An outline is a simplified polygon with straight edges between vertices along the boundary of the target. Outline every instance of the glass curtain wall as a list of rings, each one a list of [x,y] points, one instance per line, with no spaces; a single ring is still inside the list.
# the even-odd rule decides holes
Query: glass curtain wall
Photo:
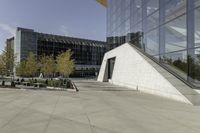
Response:
[[[200,87],[200,0],[108,0],[107,15],[107,37],[108,49],[114,48],[126,42],[130,42],[140,48],[145,52],[155,58],[170,69],[175,74],[195,87]]]

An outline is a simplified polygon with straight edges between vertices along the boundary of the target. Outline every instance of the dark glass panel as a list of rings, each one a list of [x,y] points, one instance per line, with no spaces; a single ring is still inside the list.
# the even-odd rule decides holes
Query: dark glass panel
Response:
[[[186,1],[188,0],[171,0],[167,2],[166,1],[165,12],[165,18],[166,16],[165,20],[168,21],[173,19],[185,13],[186,11]]]
[[[194,0],[195,4],[195,7],[199,7],[200,5],[200,0]]]
[[[146,0],[143,2],[147,2],[147,16],[148,16],[158,10],[159,4],[159,0]]]
[[[174,51],[182,50],[187,48],[187,32],[186,19],[186,15],[184,15],[180,17],[175,19],[176,20],[171,21],[168,23],[164,25],[165,29],[165,51],[166,53]]]
[[[147,32],[159,26],[159,12],[158,11],[156,12],[151,15],[147,17],[147,29],[144,31],[148,31]]]
[[[200,47],[200,8],[196,8],[198,9],[195,9],[195,19],[194,17],[195,21],[194,19],[195,25],[195,29],[194,27],[195,31],[194,35],[195,39],[195,45],[196,47]],[[200,1],[200,0],[197,0],[199,1]]]
[[[191,49],[190,48],[189,53],[192,55],[188,56],[189,60],[190,71],[188,81],[189,79],[189,82],[196,86],[200,87],[200,48],[195,48],[197,49]]]
[[[171,70],[186,80],[187,80],[187,72],[188,68],[187,57],[187,51],[178,51],[180,52],[175,52],[162,55],[161,58],[161,62]]]
[[[159,53],[159,49],[158,51],[159,47],[159,36],[158,29],[154,30],[150,32],[145,35],[146,37],[146,45],[145,49],[147,53],[151,55],[155,55]]]
[[[136,24],[137,23],[142,20],[142,1],[140,0],[132,0],[131,3],[130,9],[131,13],[131,24],[132,26]]]

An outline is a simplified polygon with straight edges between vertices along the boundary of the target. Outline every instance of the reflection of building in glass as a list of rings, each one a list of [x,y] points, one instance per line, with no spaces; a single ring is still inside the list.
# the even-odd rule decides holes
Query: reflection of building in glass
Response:
[[[107,0],[105,5],[105,0],[98,0],[107,7],[107,37],[108,49],[112,49],[126,42],[130,42],[143,50],[144,52],[158,60],[161,63],[165,65],[168,69],[194,87],[200,87],[200,0]]]
[[[97,73],[98,71],[104,54],[106,49],[105,48],[105,42],[91,40],[76,38],[69,37],[42,33],[35,32],[31,29],[29,29],[17,28],[15,39],[14,48],[14,52],[17,58],[17,62],[19,62],[24,59],[26,59],[28,55],[30,52],[34,53],[38,57],[42,55],[52,55],[55,57],[61,52],[68,50],[66,49],[71,49],[73,52],[73,59],[75,59],[76,69],[74,76],[94,76],[96,71]]]

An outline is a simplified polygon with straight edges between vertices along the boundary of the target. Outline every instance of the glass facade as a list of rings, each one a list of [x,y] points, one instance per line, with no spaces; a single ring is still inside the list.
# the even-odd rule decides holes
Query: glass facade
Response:
[[[107,36],[108,50],[112,49],[126,42],[130,42],[131,44],[135,45],[140,48],[146,53],[153,57],[168,68],[174,74],[194,87],[200,87],[200,0],[107,0]]]
[[[44,55],[53,55],[55,59],[56,58],[60,52],[63,52],[69,49],[71,49],[73,53],[72,57],[75,61],[75,64],[78,65],[92,65],[97,66],[101,65],[103,58],[103,56],[106,50],[105,47],[105,42],[89,40],[84,39],[74,38],[62,36],[52,35],[40,33],[37,33],[37,55],[38,57]]]
[[[36,43],[37,43],[36,39],[36,35],[33,30],[29,29],[20,28],[18,27],[16,31],[15,39],[14,52],[17,58],[17,61],[15,62],[20,62],[21,60],[26,59],[30,51],[31,52],[35,54],[37,54],[37,48]]]
[[[27,58],[28,54],[31,52],[35,54],[38,58],[43,55],[53,55],[55,59],[57,55],[69,49],[71,49],[73,53],[72,58],[74,59],[75,63],[75,71],[72,76],[80,77],[91,76],[96,76],[102,62],[104,53],[106,52],[106,42],[100,41],[92,40],[77,38],[70,37],[57,35],[41,33],[35,32],[34,30],[21,28],[18,27],[16,33],[14,41],[15,41],[14,46],[14,52],[16,56],[17,57],[16,62],[17,63]]]

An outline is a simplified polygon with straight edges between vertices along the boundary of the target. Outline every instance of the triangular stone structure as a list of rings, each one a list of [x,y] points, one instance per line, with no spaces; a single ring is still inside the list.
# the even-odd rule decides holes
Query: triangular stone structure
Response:
[[[186,103],[195,105],[199,105],[200,103],[200,94],[195,91],[179,79],[173,75],[156,63],[141,52],[129,43],[126,43],[122,45],[105,53],[104,57],[98,77],[97,81],[105,82],[107,81],[117,85],[128,87],[131,89],[135,89],[140,91],[157,95],[161,96],[180,101]],[[115,57],[115,62],[112,75],[112,79],[108,79],[108,60]]]

